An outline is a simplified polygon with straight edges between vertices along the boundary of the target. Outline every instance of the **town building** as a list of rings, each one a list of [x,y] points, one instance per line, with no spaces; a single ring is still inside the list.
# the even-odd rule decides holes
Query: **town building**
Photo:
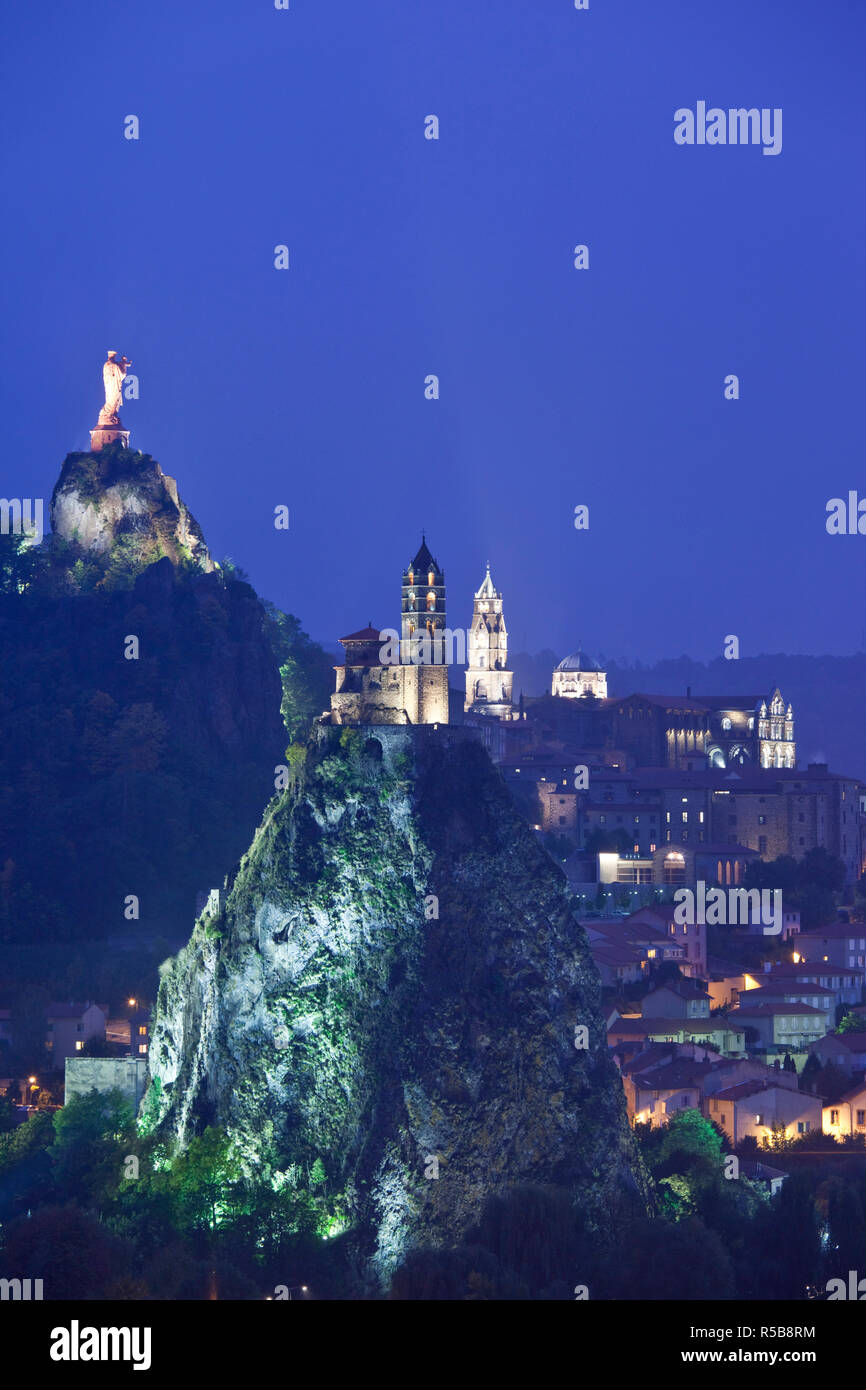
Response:
[[[775,1132],[783,1131],[787,1138],[796,1138],[822,1129],[822,1108],[820,1099],[774,1081],[756,1079],[742,1082],[708,1096],[704,1103],[704,1114],[727,1134],[735,1147],[747,1137],[770,1141]]]
[[[797,944],[797,950],[801,960],[812,963],[824,963],[866,971],[866,926],[862,923],[850,923],[839,922],[800,935]]]
[[[808,1050],[824,1065],[831,1063],[851,1077],[861,1077],[866,1069],[866,1033],[847,1032],[843,1034],[828,1034],[813,1042]]]
[[[551,695],[558,698],[573,699],[588,697],[599,700],[607,699],[607,676],[591,658],[580,649],[561,660],[552,673]]]
[[[147,1063],[145,1057],[133,1056],[109,1058],[69,1057],[65,1065],[65,1103],[76,1096],[88,1095],[93,1089],[100,1093],[118,1089],[137,1111],[146,1088],[147,1080]]]
[[[756,1042],[749,1042],[749,1050],[760,1050],[766,1053],[779,1052],[803,1052],[825,1032],[827,1017],[825,1009],[798,1003],[787,1003],[783,1001],[752,1003],[750,998],[727,1013],[728,1025],[753,1030]]]
[[[508,669],[507,632],[503,610],[503,597],[493,584],[488,563],[485,578],[474,596],[472,621],[468,637],[467,668],[465,673],[466,691],[464,707],[466,713],[499,719],[512,719],[512,689],[513,675]]]
[[[104,1039],[108,1010],[90,1001],[83,1003],[49,1003],[46,1007],[46,1033],[45,1044],[52,1066],[59,1069],[66,1058],[75,1057],[90,1039]]]
[[[825,1133],[831,1133],[838,1139],[848,1136],[859,1135],[866,1137],[866,1082],[861,1081],[835,1101],[825,1103],[823,1110],[823,1127]]]

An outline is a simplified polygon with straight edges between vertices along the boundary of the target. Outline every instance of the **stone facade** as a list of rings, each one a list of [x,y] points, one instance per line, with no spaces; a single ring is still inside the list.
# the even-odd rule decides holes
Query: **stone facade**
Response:
[[[381,630],[369,626],[340,639],[345,649],[345,662],[336,668],[336,687],[331,699],[330,722],[335,724],[414,725],[449,724],[448,666],[450,634],[446,634],[444,574],[422,539],[422,545],[402,576],[401,625],[399,636],[394,628]]]
[[[607,699],[607,676],[585,652],[579,650],[563,659],[554,670],[552,676],[551,694],[556,697],[573,699],[589,696],[599,699]]]
[[[507,668],[507,632],[503,611],[503,596],[493,585],[488,564],[485,579],[474,596],[473,617],[469,637],[468,665],[465,674],[466,685],[465,712],[503,719],[510,719],[512,714],[512,691],[513,675]]]
[[[101,1092],[117,1089],[131,1102],[136,1113],[145,1091],[147,1076],[147,1059],[143,1057],[91,1058],[68,1058],[65,1067],[65,1100],[67,1104],[73,1096],[85,1095],[94,1089]]]
[[[340,639],[347,648],[345,665],[336,668],[336,689],[331,698],[331,722],[338,724],[395,724],[399,725],[448,724],[448,667],[441,665],[366,664],[356,662],[357,652],[351,651],[351,638]]]
[[[423,659],[427,664],[445,665],[444,634],[446,626],[446,601],[444,575],[422,537],[422,545],[402,576],[400,662],[412,664],[420,638],[426,635],[430,644],[424,653]]]

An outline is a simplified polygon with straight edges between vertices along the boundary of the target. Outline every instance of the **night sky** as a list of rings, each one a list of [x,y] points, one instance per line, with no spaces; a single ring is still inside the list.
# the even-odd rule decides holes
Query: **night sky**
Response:
[[[619,658],[719,657],[726,633],[739,634],[742,652],[848,653],[863,648],[866,537],[828,537],[826,500],[866,486],[863,392],[866,6],[860,0],[592,1],[586,13],[564,0],[296,0],[282,13],[268,0],[151,0],[142,5],[86,4],[5,6],[2,22],[2,301],[6,332],[2,494],[48,498],[66,451],[86,448],[102,399],[101,365],[108,347],[130,355],[142,395],[122,410],[133,441],[175,477],[216,558],[231,555],[262,593],[296,614],[324,642],[368,623],[397,624],[400,573],[425,531],[448,581],[448,624],[466,626],[487,559],[503,592],[513,648],[604,651]],[[774,158],[755,147],[678,147],[673,139],[675,109],[711,105],[783,108],[783,150]],[[590,245],[590,271],[572,268],[575,244]],[[424,400],[426,374],[440,375],[441,399]],[[577,503],[590,506],[590,531],[573,529]],[[273,529],[276,505],[290,506],[290,531]],[[729,372],[740,375],[740,401],[723,399]],[[274,270],[274,246],[289,246],[290,270]],[[424,117],[437,114],[440,140],[424,140]],[[140,140],[124,139],[126,115],[140,117]]]

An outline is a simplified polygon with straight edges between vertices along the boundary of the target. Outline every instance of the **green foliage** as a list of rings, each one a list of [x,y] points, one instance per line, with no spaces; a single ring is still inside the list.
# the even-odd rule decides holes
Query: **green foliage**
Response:
[[[48,1149],[54,1140],[55,1133],[51,1114],[46,1111],[37,1111],[23,1124],[9,1131],[0,1134],[0,1176],[10,1171],[39,1152]]]
[[[837,906],[845,883],[846,871],[844,863],[831,854],[823,847],[813,847],[801,859],[796,861],[792,856],[782,856],[770,862],[754,861],[747,867],[744,883],[747,888],[782,890],[785,907],[800,911],[802,929],[812,930],[834,920],[837,915]]]
[[[783,1152],[792,1147],[795,1141],[788,1133],[784,1121],[778,1121],[773,1123],[769,1134],[761,1136],[761,1147],[767,1151],[777,1153]]]
[[[5,673],[0,701],[5,736],[0,747],[0,820],[7,829],[0,866],[0,943],[95,938],[124,929],[123,904],[128,892],[139,895],[143,925],[188,933],[196,891],[220,880],[246,847],[273,788],[273,768],[281,749],[278,673],[262,631],[262,612],[256,602],[198,574],[191,585],[169,570],[157,578],[149,570],[132,590],[76,592],[73,571],[84,576],[73,547],[57,546],[56,592],[42,584],[7,598],[0,630],[0,665]],[[246,722],[226,740],[221,711],[243,697]],[[126,633],[139,635],[142,651],[138,663],[121,659]],[[243,669],[250,664],[258,673],[254,688],[245,691]]]
[[[233,1198],[241,1173],[240,1161],[234,1144],[216,1127],[208,1127],[201,1136],[192,1139],[184,1152],[175,1161],[171,1168],[170,1186],[175,1195],[182,1225],[198,1229],[216,1229],[225,1211],[231,1208]]]
[[[836,1029],[837,1034],[842,1035],[848,1032],[858,1032],[863,1030],[864,1026],[864,1021],[862,1017],[854,1013],[849,1011],[841,1019]]]
[[[116,1185],[124,1157],[132,1151],[131,1146],[135,1141],[134,1114],[132,1106],[119,1090],[98,1093],[95,1089],[86,1094],[74,1097],[54,1115],[55,1140],[50,1152],[55,1180],[59,1189],[84,1204],[99,1203]]]
[[[591,855],[603,852],[616,852],[623,855],[633,852],[633,841],[623,829],[614,829],[595,827],[586,838],[585,847],[586,852]]]
[[[16,1128],[18,1120],[16,1102],[13,1096],[8,1093],[0,1094],[0,1137]]]
[[[113,1284],[131,1258],[131,1251],[115,1238],[94,1215],[71,1205],[45,1206],[28,1217],[23,1217],[11,1224],[5,1235],[4,1248],[0,1264],[5,1277],[42,1278],[45,1288],[45,1297],[55,1300],[74,1300],[113,1297]]]
[[[328,707],[333,684],[333,658],[304,632],[298,618],[281,610],[270,601],[264,600],[267,633],[275,661],[279,669],[283,689],[281,714],[291,741],[296,743],[309,732],[314,719]]]

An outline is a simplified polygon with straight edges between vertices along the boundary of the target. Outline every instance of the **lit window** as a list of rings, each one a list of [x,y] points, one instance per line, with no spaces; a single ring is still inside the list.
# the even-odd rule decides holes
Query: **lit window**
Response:
[[[75,1047],[76,1051],[81,1051],[84,1045],[83,1040],[76,1040]]]

